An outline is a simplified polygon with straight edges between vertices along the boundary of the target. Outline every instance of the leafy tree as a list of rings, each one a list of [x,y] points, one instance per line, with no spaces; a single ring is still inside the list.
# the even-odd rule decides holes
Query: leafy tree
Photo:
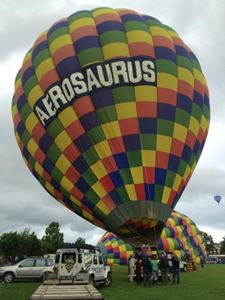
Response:
[[[53,222],[49,224],[45,231],[45,234],[42,239],[42,251],[47,251],[44,253],[55,253],[58,248],[63,247],[64,241],[64,234],[60,232],[60,228],[59,223],[55,222]]]
[[[32,232],[31,234],[30,229],[25,229],[25,230],[19,233],[18,234],[19,243],[18,244],[18,256],[22,256],[26,255],[27,256],[31,256],[40,255],[41,253],[41,243],[34,232]]]
[[[44,239],[44,236],[41,240],[41,253],[44,254],[52,253],[53,251],[51,250],[52,248],[50,243]]]
[[[19,233],[15,231],[15,232],[4,233],[0,238],[0,251],[2,255],[8,259],[11,257],[11,258],[15,258],[16,256],[21,257],[25,256],[40,255],[41,253],[41,247],[40,240],[39,240],[34,232],[30,233],[30,229],[25,229],[24,231],[20,232]]]
[[[11,232],[7,233],[4,233],[0,238],[0,251],[3,256],[8,259],[10,259],[10,257],[14,257],[17,256],[17,252],[19,243],[18,235],[17,232]]]
[[[223,239],[221,243],[220,254],[225,254],[225,237],[223,237]]]
[[[86,241],[86,240],[81,237],[79,237],[75,242],[75,246],[77,247],[81,247],[85,245]]]
[[[201,233],[203,240],[204,243],[206,248],[207,253],[210,254],[214,253],[215,249],[214,241],[213,240],[212,236],[207,234],[208,233],[202,232]]]

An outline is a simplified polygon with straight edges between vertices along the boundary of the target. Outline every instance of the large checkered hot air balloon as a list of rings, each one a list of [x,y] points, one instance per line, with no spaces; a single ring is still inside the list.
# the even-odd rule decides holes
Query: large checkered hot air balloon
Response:
[[[41,34],[25,57],[21,68],[16,78],[12,109],[16,137],[24,159],[33,174],[50,194],[72,211],[96,225],[114,233],[132,243],[141,244],[146,241],[156,244],[165,223],[180,197],[193,172],[204,145],[209,125],[209,102],[207,85],[197,58],[174,30],[152,17],[127,9],[98,8],[91,11],[81,11],[57,22],[48,30]]]

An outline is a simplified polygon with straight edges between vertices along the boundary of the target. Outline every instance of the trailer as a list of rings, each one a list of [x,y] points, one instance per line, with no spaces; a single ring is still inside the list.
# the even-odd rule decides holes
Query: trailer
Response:
[[[94,286],[90,284],[85,285],[65,284],[47,285],[41,284],[37,289],[30,298],[30,300],[80,300],[89,299],[104,300],[103,296]]]

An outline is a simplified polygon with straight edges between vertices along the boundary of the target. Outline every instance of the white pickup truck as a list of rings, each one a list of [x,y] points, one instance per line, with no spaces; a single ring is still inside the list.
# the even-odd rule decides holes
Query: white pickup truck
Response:
[[[111,270],[111,266],[105,266],[104,263],[103,257],[99,249],[93,246],[88,249],[81,248],[63,249],[58,249],[56,253],[55,266],[54,270],[57,274],[57,279],[66,278],[74,278],[75,281],[79,281],[86,280],[91,284],[98,283],[103,283],[107,286],[110,286],[112,281]]]

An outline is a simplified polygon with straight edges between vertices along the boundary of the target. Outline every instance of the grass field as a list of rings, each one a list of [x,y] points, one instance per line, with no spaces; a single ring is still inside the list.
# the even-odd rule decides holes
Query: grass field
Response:
[[[161,286],[161,285],[150,287],[137,286],[136,283],[132,283],[128,282],[127,273],[127,267],[113,267],[113,281],[112,286],[107,288],[97,287],[104,296],[105,300],[147,300],[151,299],[158,300],[225,300],[225,265],[208,265],[203,269],[199,268],[197,272],[181,273],[181,281],[179,285],[173,285],[170,283],[166,286]],[[40,282],[17,282],[4,286],[0,286],[0,300],[28,300],[31,295],[40,284]]]

